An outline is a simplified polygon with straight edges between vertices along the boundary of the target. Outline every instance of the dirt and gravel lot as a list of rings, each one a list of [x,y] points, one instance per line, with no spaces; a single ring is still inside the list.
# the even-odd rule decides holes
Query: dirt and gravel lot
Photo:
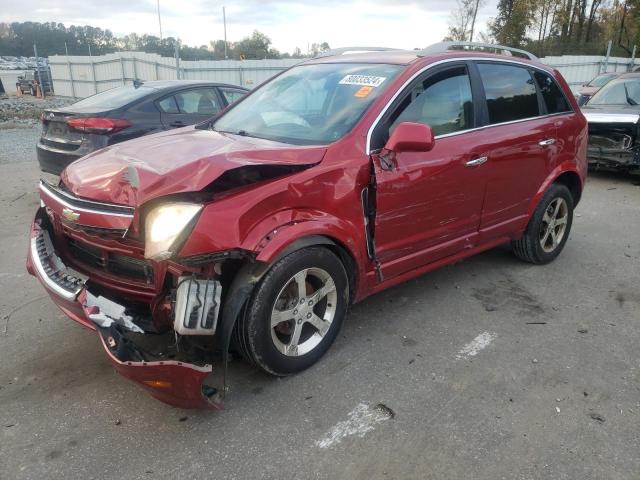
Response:
[[[591,175],[566,248],[557,261],[542,268],[518,262],[506,248],[499,248],[384,292],[354,307],[336,344],[319,364],[294,378],[275,379],[259,373],[240,361],[233,361],[227,409],[221,412],[181,411],[159,403],[113,372],[94,334],[65,318],[24,268],[28,224],[38,204],[35,153],[36,128],[0,131],[0,209],[0,352],[0,479],[98,479],[195,478],[238,479],[640,479],[640,187],[637,179],[603,174]]]

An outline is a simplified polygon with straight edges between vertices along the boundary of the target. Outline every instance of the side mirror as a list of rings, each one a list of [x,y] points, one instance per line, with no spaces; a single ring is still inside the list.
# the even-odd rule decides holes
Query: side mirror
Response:
[[[404,152],[425,152],[430,151],[433,147],[435,142],[432,129],[427,125],[419,123],[407,122],[401,122],[394,130],[384,148],[385,150],[397,153]]]

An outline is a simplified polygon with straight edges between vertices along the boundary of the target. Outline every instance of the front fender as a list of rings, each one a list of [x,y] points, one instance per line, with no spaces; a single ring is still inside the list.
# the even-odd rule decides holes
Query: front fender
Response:
[[[267,263],[271,263],[289,246],[299,240],[311,237],[326,237],[343,246],[357,262],[360,266],[363,262],[362,255],[364,251],[365,242],[363,226],[360,232],[355,226],[333,216],[325,215],[321,218],[305,220],[294,220],[274,228],[263,229],[261,225],[253,232],[249,241],[254,242],[256,238],[260,238],[255,245],[247,245],[243,247],[257,252],[257,260]]]

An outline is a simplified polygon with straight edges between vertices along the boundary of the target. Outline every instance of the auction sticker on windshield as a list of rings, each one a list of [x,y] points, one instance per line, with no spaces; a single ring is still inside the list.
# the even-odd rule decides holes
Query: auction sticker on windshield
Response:
[[[365,75],[347,75],[341,80],[340,80],[339,84],[346,85],[355,85],[362,86],[377,87],[381,85],[386,79],[386,77],[373,76]]]

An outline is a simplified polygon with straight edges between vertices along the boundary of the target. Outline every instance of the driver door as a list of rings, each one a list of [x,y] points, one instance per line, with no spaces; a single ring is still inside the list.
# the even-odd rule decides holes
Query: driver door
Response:
[[[427,152],[398,152],[395,156],[392,168],[380,161],[379,150],[372,153],[376,182],[375,250],[384,278],[388,279],[476,245],[487,178],[484,162],[489,148],[485,132],[473,130],[480,116],[478,95],[465,62],[430,70],[407,87],[380,122],[372,137],[372,148],[382,147],[395,127],[402,122],[414,122],[426,124],[432,128],[435,139],[434,148]]]

